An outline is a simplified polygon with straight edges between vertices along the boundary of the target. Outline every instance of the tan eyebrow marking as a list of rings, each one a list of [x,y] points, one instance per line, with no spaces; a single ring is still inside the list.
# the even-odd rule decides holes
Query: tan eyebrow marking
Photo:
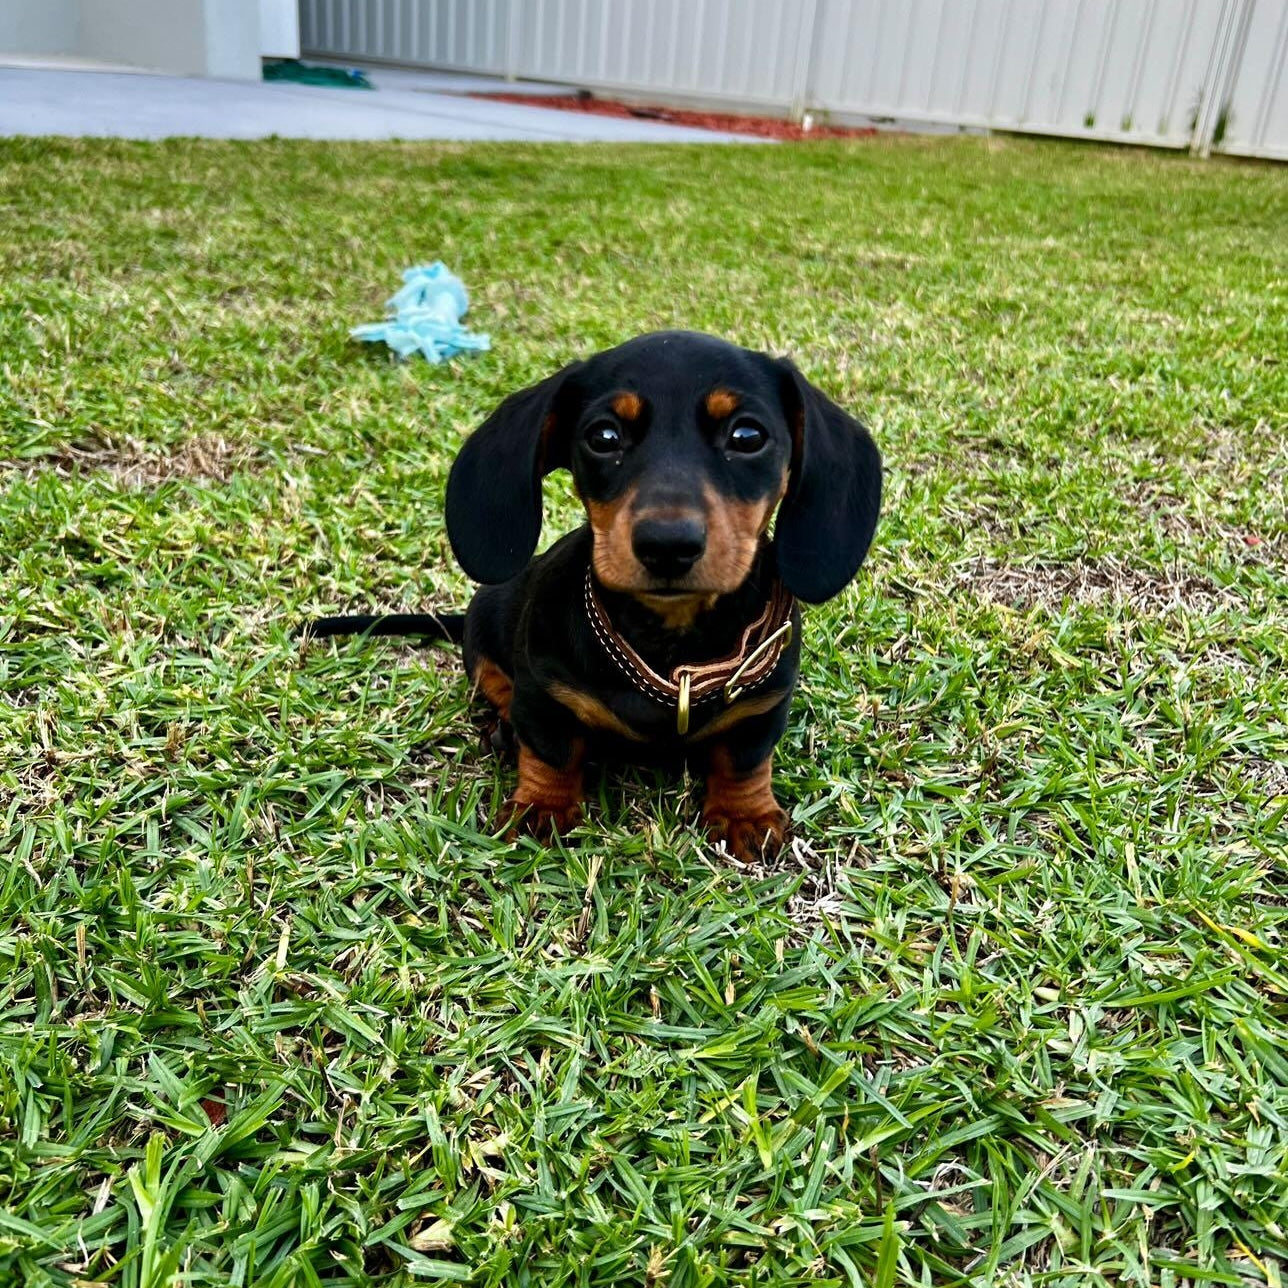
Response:
[[[740,399],[738,395],[726,388],[716,388],[706,396],[705,405],[708,414],[714,419],[722,419],[728,416],[740,406]]]
[[[622,419],[626,421],[636,421],[642,413],[643,403],[639,396],[632,392],[623,392],[616,395],[611,402],[612,410]]]

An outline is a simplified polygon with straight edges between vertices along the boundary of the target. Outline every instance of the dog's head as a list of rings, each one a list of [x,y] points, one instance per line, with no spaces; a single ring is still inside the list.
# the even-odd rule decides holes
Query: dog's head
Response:
[[[452,468],[447,490],[446,523],[453,550],[466,573],[482,583],[499,583],[519,574],[534,552],[541,527],[541,479],[555,468],[569,468],[594,530],[594,572],[604,586],[632,594],[660,612],[677,601],[709,601],[738,587],[751,571],[761,539],[780,503],[774,538],[780,575],[792,593],[811,603],[835,596],[854,577],[869,547],[877,520],[881,488],[881,458],[866,429],[805,380],[792,364],[697,333],[665,332],[643,336],[578,363],[507,399],[467,441]]]

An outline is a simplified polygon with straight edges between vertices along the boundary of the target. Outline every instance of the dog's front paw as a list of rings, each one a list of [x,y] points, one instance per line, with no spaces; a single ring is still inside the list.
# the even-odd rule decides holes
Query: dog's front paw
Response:
[[[521,835],[529,835],[541,841],[547,841],[556,835],[567,835],[582,821],[583,811],[581,802],[524,800],[512,795],[506,802],[502,812],[502,820],[506,825],[506,838],[511,841]]]
[[[776,806],[750,815],[733,814],[717,809],[704,812],[703,820],[712,841],[724,843],[733,857],[740,862],[750,863],[775,857],[788,839],[790,832],[788,815],[784,810]]]
[[[476,722],[479,730],[481,748],[485,753],[490,752],[505,762],[513,762],[517,757],[517,745],[512,726],[505,718],[495,717],[490,719],[485,718]]]

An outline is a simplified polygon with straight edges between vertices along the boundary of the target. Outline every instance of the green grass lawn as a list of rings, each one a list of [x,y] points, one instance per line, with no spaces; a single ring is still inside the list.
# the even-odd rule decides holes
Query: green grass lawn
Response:
[[[1282,1283],[1288,1256],[1288,169],[1032,142],[887,138],[793,149],[0,143],[0,1284],[279,1285],[439,1280],[540,1285]],[[889,465],[885,516],[865,571],[843,598],[807,613],[802,680],[776,776],[799,839],[773,866],[740,869],[703,841],[692,785],[620,768],[594,781],[586,826],[554,848],[494,838],[489,823],[513,773],[481,750],[457,653],[370,641],[301,648],[289,632],[309,612],[462,605],[470,593],[443,536],[443,482],[461,439],[501,397],[579,354],[669,325],[699,328],[795,358],[813,380],[871,424]],[[441,257],[466,279],[494,352],[437,369],[349,341],[348,326],[378,317],[404,266]],[[553,479],[547,536],[576,522],[566,482]]]

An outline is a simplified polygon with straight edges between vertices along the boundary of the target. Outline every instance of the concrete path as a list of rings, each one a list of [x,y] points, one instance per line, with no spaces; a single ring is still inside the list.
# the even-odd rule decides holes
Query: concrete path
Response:
[[[442,90],[531,89],[485,78],[394,69],[365,68],[376,87],[374,91],[174,77],[133,72],[33,67],[0,65],[0,135],[55,135],[152,139],[180,136],[250,140],[271,135],[290,138],[353,140],[605,141],[614,142],[749,142],[743,137],[643,120],[627,120],[478,99]]]

